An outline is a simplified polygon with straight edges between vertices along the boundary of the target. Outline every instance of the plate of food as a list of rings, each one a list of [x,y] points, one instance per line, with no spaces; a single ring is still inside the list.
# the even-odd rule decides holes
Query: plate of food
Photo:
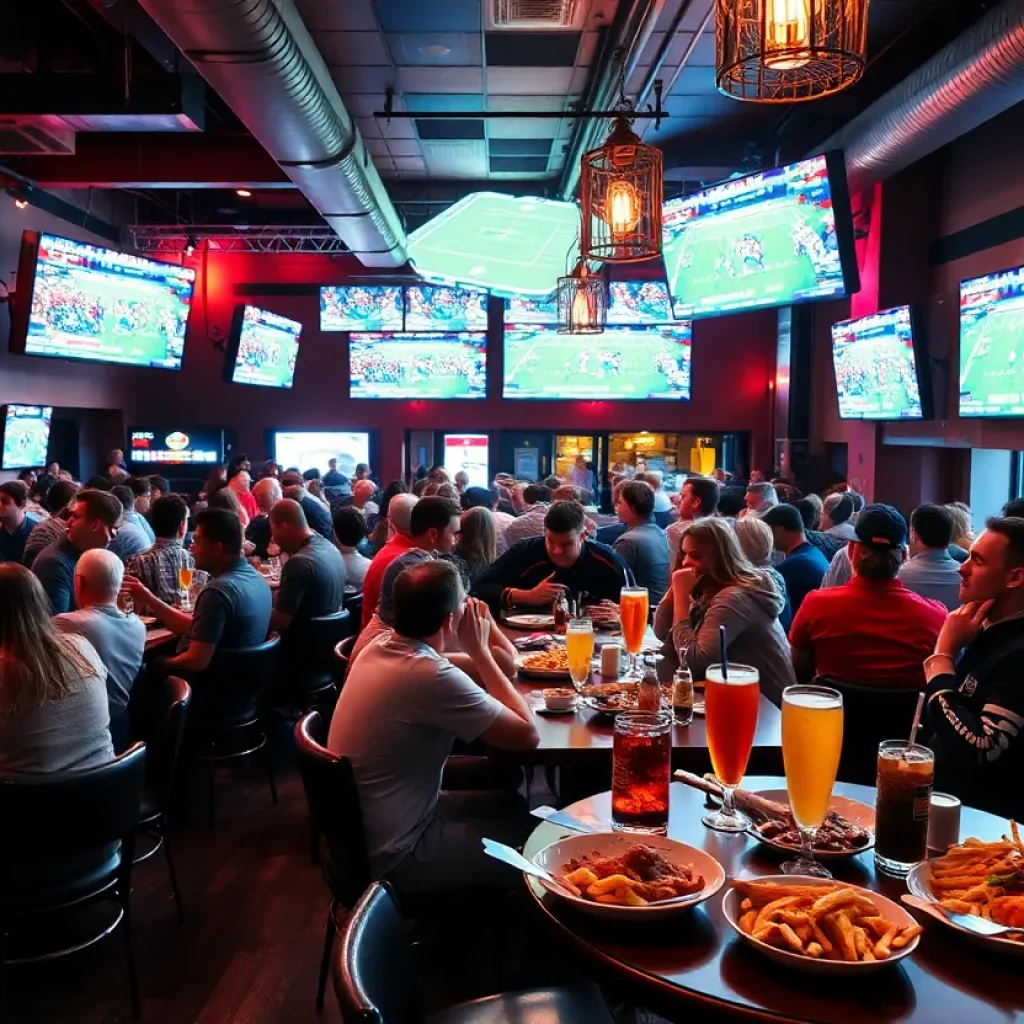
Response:
[[[533,858],[534,863],[572,882],[583,894],[577,898],[540,880],[537,884],[589,915],[615,920],[656,919],[684,912],[712,896],[725,882],[725,869],[712,857],[703,851],[664,837],[644,836],[641,844],[637,836],[624,833],[589,833],[564,838],[539,851]]]
[[[591,709],[603,714],[616,715],[621,711],[636,710],[638,702],[639,686],[638,682],[617,682],[585,685],[582,689],[583,704]]]
[[[944,856],[916,864],[906,878],[909,892],[935,906],[935,913],[931,914],[951,929],[984,946],[1017,956],[1024,956],[1024,931],[1011,936],[983,935],[953,922],[944,912],[977,916],[999,924],[1024,929],[1024,846],[1017,823],[1010,821],[1011,834],[998,842],[985,842],[972,838],[951,848]]]
[[[568,678],[570,674],[566,649],[562,647],[555,647],[547,650],[530,653],[520,653],[515,656],[515,662],[520,675],[536,678]]]
[[[724,917],[745,943],[779,964],[812,974],[848,976],[880,970],[911,954],[919,943],[922,928],[902,906],[870,890],[813,876],[779,875],[750,880],[732,880],[722,902]]]
[[[554,616],[550,614],[513,614],[504,618],[503,622],[511,628],[532,630],[537,629],[551,629],[554,625]]]

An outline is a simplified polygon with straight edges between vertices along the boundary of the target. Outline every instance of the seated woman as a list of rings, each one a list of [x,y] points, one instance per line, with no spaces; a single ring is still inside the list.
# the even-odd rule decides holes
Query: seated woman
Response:
[[[494,516],[490,509],[482,507],[474,507],[463,513],[454,552],[456,564],[464,578],[468,590],[472,588],[497,557],[497,529]]]
[[[781,574],[772,564],[772,555],[774,548],[774,537],[771,527],[761,519],[754,517],[748,517],[737,522],[735,528],[736,538],[743,553],[754,568],[770,576],[784,601],[784,607],[779,616],[780,622],[787,633],[792,620],[792,609],[785,581]]]
[[[720,662],[719,626],[726,625],[729,660],[758,668],[762,693],[779,705],[783,688],[796,682],[791,660],[789,644],[779,619],[785,603],[771,578],[754,568],[742,552],[731,527],[722,520],[708,517],[695,522],[682,538],[682,566],[672,575],[671,586],[655,612],[654,633],[664,642],[663,653],[674,668],[681,651],[696,679],[703,679],[708,665]]]
[[[93,646],[82,636],[58,633],[51,618],[49,602],[36,576],[15,562],[0,564],[0,774],[40,774],[95,767],[113,759],[105,668]]]

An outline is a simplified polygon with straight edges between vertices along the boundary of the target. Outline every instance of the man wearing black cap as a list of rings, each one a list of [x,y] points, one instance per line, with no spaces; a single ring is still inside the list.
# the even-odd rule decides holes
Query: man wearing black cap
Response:
[[[787,556],[776,567],[785,581],[794,614],[798,611],[807,595],[821,586],[822,578],[830,566],[822,552],[807,541],[802,518],[798,509],[790,504],[774,506],[760,517],[772,529],[775,549]]]
[[[865,506],[856,523],[856,538],[849,546],[854,577],[845,585],[808,594],[794,619],[790,633],[791,650],[798,680],[805,682],[816,676],[831,676],[857,685],[884,687],[923,687],[925,682],[921,661],[933,648],[946,617],[945,606],[911,592],[898,578],[907,531],[905,520],[896,509],[879,503]]]

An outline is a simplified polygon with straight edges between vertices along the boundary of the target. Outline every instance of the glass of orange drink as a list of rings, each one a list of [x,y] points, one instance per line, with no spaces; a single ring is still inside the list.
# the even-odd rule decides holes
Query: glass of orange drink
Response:
[[[632,586],[621,588],[619,605],[621,626],[626,649],[632,661],[625,678],[639,678],[641,674],[638,670],[638,657],[641,651],[648,623],[649,611],[649,597],[647,588]]]

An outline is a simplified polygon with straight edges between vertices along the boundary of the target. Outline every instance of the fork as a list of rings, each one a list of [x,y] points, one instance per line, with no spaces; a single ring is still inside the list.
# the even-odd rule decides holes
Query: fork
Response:
[[[953,912],[922,898],[905,893],[901,898],[902,903],[937,917],[943,917],[957,926],[980,935],[991,937],[1006,936],[1013,934],[1024,934],[1024,928],[1013,927],[1000,924],[976,915]]]

